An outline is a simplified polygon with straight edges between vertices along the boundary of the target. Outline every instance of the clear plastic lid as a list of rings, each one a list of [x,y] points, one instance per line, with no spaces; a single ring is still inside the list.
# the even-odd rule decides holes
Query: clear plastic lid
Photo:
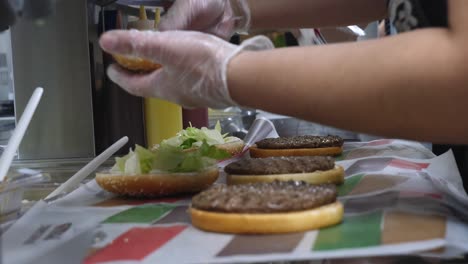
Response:
[[[50,177],[38,171],[27,169],[20,169],[9,173],[5,179],[0,185],[0,221],[6,215],[16,212],[22,208],[22,203],[25,191],[29,187],[35,184],[43,182],[48,180]]]
[[[27,169],[19,169],[11,173],[6,177],[4,182],[0,184],[0,194],[5,193],[18,188],[23,188],[35,184],[47,181],[49,178],[49,176],[42,173],[42,172],[35,170]]]

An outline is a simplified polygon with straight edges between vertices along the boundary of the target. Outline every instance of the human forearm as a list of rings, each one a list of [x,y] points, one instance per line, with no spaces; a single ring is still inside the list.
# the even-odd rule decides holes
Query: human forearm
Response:
[[[355,24],[373,21],[380,19],[386,16],[386,0],[290,0],[248,0],[251,11],[252,19],[252,29],[290,28],[321,27],[332,26],[337,26]]]
[[[379,40],[317,47],[282,49],[271,51],[242,54],[232,60],[228,72],[228,84],[231,95],[235,101],[244,105],[293,116],[342,128],[385,136],[406,138],[436,142],[468,143],[468,122],[460,121],[459,117],[468,115],[468,90],[466,86],[468,79],[464,51],[453,39],[449,31],[441,29],[430,29]],[[426,43],[433,43],[437,45],[437,51],[432,46]]]

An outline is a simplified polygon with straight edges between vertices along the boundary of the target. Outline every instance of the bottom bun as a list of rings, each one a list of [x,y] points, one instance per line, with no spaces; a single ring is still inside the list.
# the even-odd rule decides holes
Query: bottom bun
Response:
[[[186,193],[193,193],[201,191],[212,185],[218,178],[219,172],[217,168],[213,168],[208,170],[194,173],[162,173],[154,174],[132,175],[121,175],[105,173],[96,173],[96,181],[103,189],[116,194],[135,197],[150,197],[163,196]]]
[[[284,181],[302,181],[306,182],[310,184],[319,184],[332,183],[338,185],[344,183],[344,170],[342,166],[336,165],[333,169],[325,171],[318,171],[307,173],[275,174],[277,175],[227,175],[227,184],[231,185],[238,184],[243,184],[261,182],[274,182],[275,180]]]
[[[317,229],[334,225],[342,222],[344,210],[343,206],[339,201],[335,203],[312,209],[297,212],[254,214],[248,213],[232,213],[212,212],[190,208],[189,212],[191,216],[193,226],[206,231],[222,233],[247,234],[272,234],[298,232]]]
[[[340,155],[343,151],[342,147],[334,147],[312,148],[288,149],[262,149],[255,146],[249,147],[250,156],[253,158],[280,157],[278,156],[333,156]]]

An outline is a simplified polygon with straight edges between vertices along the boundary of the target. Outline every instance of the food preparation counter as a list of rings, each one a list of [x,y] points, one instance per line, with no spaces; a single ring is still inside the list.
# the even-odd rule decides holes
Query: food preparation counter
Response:
[[[42,257],[61,259],[60,253],[72,244],[78,247],[79,238],[89,237],[94,241],[83,243],[80,255],[86,263],[114,262],[123,260],[150,263],[157,261],[165,263],[371,263],[467,263],[468,241],[468,196],[456,186],[461,181],[451,152],[438,157],[418,143],[395,140],[376,140],[378,141],[346,143],[343,154],[337,158],[337,163],[345,168],[346,182],[338,187],[338,199],[344,204],[345,212],[343,222],[335,226],[315,231],[276,235],[234,235],[203,232],[192,226],[186,211],[191,202],[189,196],[154,199],[124,199],[104,192],[94,181],[90,181],[75,192],[73,196],[66,196],[52,204],[37,203],[28,217],[22,218],[23,223],[11,227],[4,236],[7,240],[12,239],[6,246],[9,253],[5,258],[12,259],[21,252],[28,252],[29,256],[41,257],[41,246],[48,246],[50,251]],[[61,230],[54,241],[45,239],[48,232],[40,236],[33,236],[43,225]],[[32,243],[22,243],[33,237]]]

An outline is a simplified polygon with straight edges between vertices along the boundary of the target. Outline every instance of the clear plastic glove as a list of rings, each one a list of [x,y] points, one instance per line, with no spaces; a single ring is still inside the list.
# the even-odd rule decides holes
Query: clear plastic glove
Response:
[[[226,39],[230,38],[235,32],[240,33],[245,33],[249,30],[251,18],[250,11],[246,0],[177,0],[163,17],[159,26],[160,31],[175,30],[190,30],[199,31],[212,34],[220,37]]]
[[[162,98],[189,108],[200,107],[208,107],[219,109],[237,105],[230,96],[227,84],[227,68],[231,59],[241,52],[247,50],[259,50],[272,49],[274,46],[268,38],[261,36],[244,41],[240,46],[234,45],[215,36],[198,32],[184,31],[172,31],[160,32],[131,30],[126,32],[117,30],[105,33],[100,40],[101,48],[110,53],[145,58],[164,65],[161,69],[145,74],[131,73],[115,65],[110,66],[107,72],[110,79],[130,93],[137,96]]]

